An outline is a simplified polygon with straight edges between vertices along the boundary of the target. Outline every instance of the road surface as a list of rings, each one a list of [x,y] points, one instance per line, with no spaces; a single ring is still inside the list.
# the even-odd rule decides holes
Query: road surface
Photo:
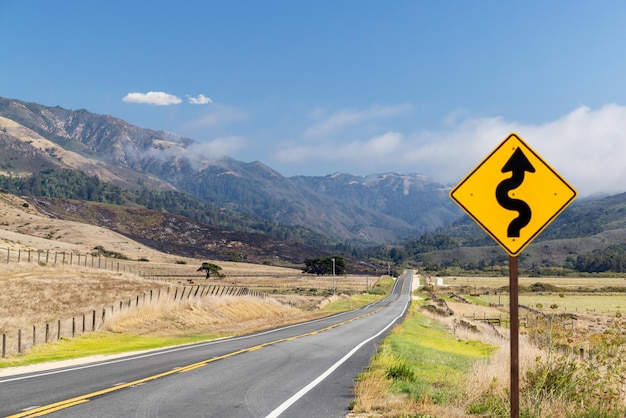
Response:
[[[0,416],[24,417],[48,415],[54,417],[231,417],[344,417],[353,398],[354,379],[367,365],[381,339],[404,316],[410,300],[412,273],[408,272],[397,280],[391,295],[385,299],[361,309],[299,324],[239,337],[156,351],[92,364],[0,378]]]

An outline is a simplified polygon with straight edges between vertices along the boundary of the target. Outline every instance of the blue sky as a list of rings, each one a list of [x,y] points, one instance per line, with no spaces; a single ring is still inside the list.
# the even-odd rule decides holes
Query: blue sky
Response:
[[[325,175],[337,172],[368,174],[387,172],[422,173],[439,182],[456,184],[512,131],[516,132],[583,195],[626,191],[626,53],[626,2],[541,1],[511,2],[481,1],[383,1],[356,0],[332,1],[154,1],[0,0],[0,96],[119,117],[141,127],[168,131],[200,141],[208,159],[226,155],[241,161],[261,161],[284,175]]]

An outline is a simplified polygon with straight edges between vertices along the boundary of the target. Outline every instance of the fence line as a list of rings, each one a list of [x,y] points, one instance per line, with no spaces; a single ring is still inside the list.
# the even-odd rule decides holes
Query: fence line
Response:
[[[164,293],[161,288],[144,293],[112,304],[108,307],[83,313],[77,317],[48,321],[44,323],[35,324],[25,329],[23,328],[3,333],[0,350],[0,359],[12,354],[21,354],[36,345],[57,341],[67,338],[73,338],[78,335],[103,329],[106,322],[115,316],[126,312],[132,309],[158,302],[162,299],[166,300],[170,298],[174,301],[193,300],[209,297],[236,296],[250,296],[263,299],[271,299],[271,295],[245,287],[214,285],[183,285],[181,289],[177,285],[172,292],[169,287]]]
[[[6,251],[0,248],[0,258],[5,264],[16,263],[31,263],[74,266],[79,266],[133,273],[137,273],[139,268],[133,265],[138,261],[116,259],[112,260],[105,257],[98,256],[91,254],[82,254],[78,252],[53,251],[49,250],[38,250],[26,249],[28,250],[6,248]],[[6,257],[2,256],[6,253]]]

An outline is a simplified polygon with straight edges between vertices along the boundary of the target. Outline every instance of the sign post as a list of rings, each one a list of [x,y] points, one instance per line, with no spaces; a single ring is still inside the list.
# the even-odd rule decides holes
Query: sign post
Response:
[[[512,133],[495,149],[450,192],[451,198],[509,254],[510,325],[511,381],[511,418],[519,418],[519,320],[518,297],[518,256],[531,241],[574,200],[577,194],[573,188],[515,133]]]
[[[511,417],[515,418],[519,417],[519,325],[518,281],[518,258],[513,256],[509,256],[509,261],[510,315],[510,401]]]

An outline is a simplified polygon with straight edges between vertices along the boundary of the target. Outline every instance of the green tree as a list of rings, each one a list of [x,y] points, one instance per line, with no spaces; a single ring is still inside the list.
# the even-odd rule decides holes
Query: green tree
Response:
[[[197,271],[205,271],[206,275],[205,279],[209,279],[211,275],[212,274],[217,277],[222,278],[226,276],[221,272],[222,268],[219,266],[215,264],[208,262],[203,262],[201,266]]]
[[[303,269],[303,273],[322,275],[332,274],[341,275],[346,274],[346,262],[344,258],[339,256],[324,256],[315,258],[305,259],[305,266]]]

